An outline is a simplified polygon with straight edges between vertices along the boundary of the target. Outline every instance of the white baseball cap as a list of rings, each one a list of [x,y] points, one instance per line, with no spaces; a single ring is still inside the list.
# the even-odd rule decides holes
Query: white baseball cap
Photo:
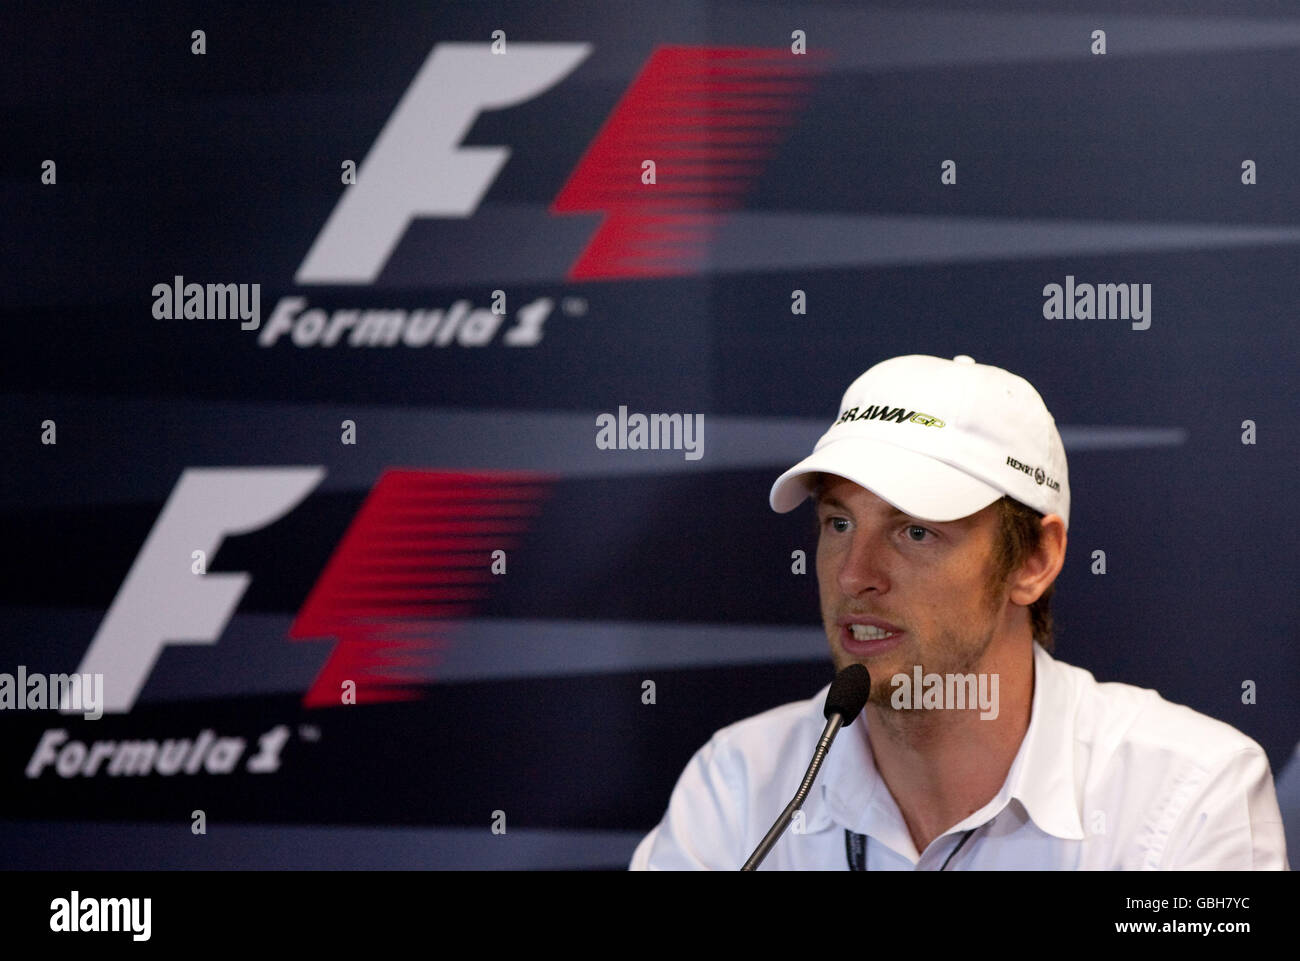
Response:
[[[907,355],[881,361],[857,378],[845,392],[835,421],[818,441],[812,454],[781,475],[771,488],[770,503],[775,512],[788,513],[810,495],[815,474],[823,472],[843,477],[865,488],[910,516],[940,522],[967,517],[1007,495],[1044,514],[1060,514],[1068,529],[1070,497],[1065,452],[1056,424],[1038,392],[1022,377],[962,355],[949,360],[925,355]]]

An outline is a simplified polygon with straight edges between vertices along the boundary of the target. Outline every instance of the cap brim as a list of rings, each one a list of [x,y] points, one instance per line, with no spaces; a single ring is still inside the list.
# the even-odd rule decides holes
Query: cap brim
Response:
[[[940,522],[954,520],[974,514],[1003,496],[1003,492],[950,465],[923,454],[870,438],[850,437],[826,445],[778,477],[770,492],[770,505],[779,513],[790,512],[809,496],[813,474],[822,473],[837,475],[865,488],[905,513],[918,518]]]

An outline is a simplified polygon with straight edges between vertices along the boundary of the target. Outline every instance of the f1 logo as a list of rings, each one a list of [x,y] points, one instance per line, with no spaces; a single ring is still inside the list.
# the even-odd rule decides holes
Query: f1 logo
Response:
[[[252,578],[247,573],[209,573],[197,577],[191,570],[191,552],[202,549],[210,557],[227,535],[247,533],[272,523],[296,507],[325,476],[325,468],[231,468],[187,469],[170,495],[77,670],[104,676],[104,712],[127,713],[135,702],[164,647],[169,644],[215,644],[230,619]]]
[[[463,147],[459,144],[481,112],[515,106],[544,93],[573,71],[591,53],[591,44],[511,43],[506,54],[493,54],[489,44],[443,43],[434,47],[359,168],[356,184],[347,187],[295,276],[297,284],[373,284],[413,219],[420,217],[470,217],[510,156],[509,147]]]

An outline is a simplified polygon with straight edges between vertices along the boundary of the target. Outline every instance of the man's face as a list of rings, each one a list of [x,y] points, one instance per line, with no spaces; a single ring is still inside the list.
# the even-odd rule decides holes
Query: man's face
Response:
[[[892,677],[899,673],[911,675],[914,665],[921,665],[924,674],[974,672],[999,627],[1006,600],[1000,585],[992,585],[994,547],[998,531],[997,503],[963,519],[942,523],[920,520],[905,514],[861,486],[835,475],[825,475],[826,485],[817,506],[819,529],[817,565],[822,616],[837,671],[856,661],[867,667],[872,677],[871,702],[886,707],[893,690]],[[874,618],[895,635],[881,639],[855,637],[848,620]]]

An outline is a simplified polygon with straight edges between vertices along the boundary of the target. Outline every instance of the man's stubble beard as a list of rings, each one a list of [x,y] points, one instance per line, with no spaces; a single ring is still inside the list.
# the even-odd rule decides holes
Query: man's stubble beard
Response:
[[[832,643],[833,661],[837,672],[852,663],[864,663],[871,675],[871,687],[868,704],[875,705],[883,716],[899,723],[923,723],[937,712],[917,710],[900,710],[893,707],[891,700],[896,689],[892,679],[899,673],[906,674],[910,681],[914,680],[914,667],[919,664],[923,678],[932,673],[941,675],[974,673],[981,664],[996,635],[1001,612],[1006,600],[1006,583],[990,576],[983,599],[984,605],[982,612],[989,620],[976,637],[963,636],[951,630],[941,633],[938,643],[930,646],[928,656],[922,656],[914,635],[909,632],[904,647],[879,660],[875,666],[858,660]],[[913,691],[913,704],[921,692]],[[833,624],[827,627],[838,632],[838,626]]]
[[[869,702],[894,713],[908,713],[894,710],[891,700],[897,687],[893,678],[900,673],[906,675],[909,682],[915,681],[915,667],[920,666],[922,678],[931,675],[967,674],[976,671],[992,643],[996,630],[996,620],[984,627],[981,636],[972,637],[954,632],[942,632],[937,642],[928,646],[924,655],[914,638],[906,645],[887,659],[883,659],[878,670],[880,677],[873,673]],[[914,699],[919,696],[920,691],[913,691]]]

